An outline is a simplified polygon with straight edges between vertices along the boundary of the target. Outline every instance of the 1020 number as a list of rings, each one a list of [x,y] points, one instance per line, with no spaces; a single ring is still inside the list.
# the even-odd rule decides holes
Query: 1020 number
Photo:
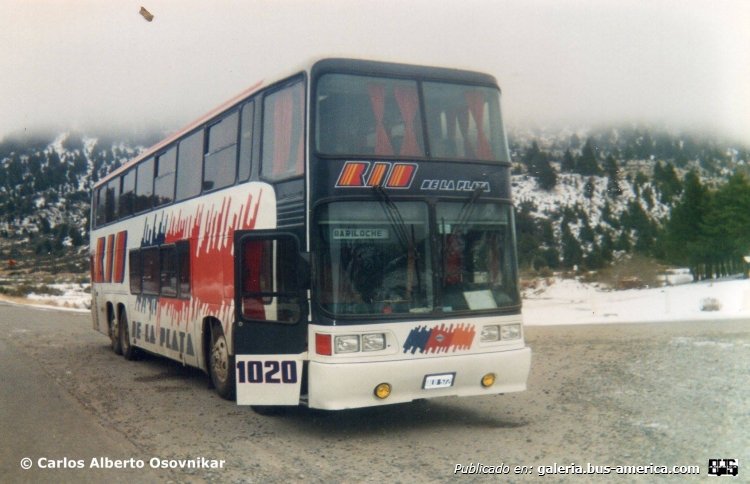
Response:
[[[248,383],[289,384],[297,383],[298,379],[296,361],[286,360],[284,361],[241,361],[236,363],[237,371],[237,378],[239,383]]]

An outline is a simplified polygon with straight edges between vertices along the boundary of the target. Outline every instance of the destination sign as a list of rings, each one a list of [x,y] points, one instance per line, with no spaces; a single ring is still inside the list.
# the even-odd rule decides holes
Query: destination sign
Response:
[[[371,239],[388,239],[390,236],[387,228],[382,228],[352,227],[346,228],[335,228],[332,230],[333,240],[348,240]]]

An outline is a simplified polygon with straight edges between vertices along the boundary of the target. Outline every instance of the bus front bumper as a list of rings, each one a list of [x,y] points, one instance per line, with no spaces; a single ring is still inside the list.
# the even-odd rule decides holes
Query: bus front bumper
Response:
[[[313,361],[309,362],[309,378],[308,405],[312,408],[334,410],[409,402],[413,400],[447,396],[465,396],[488,395],[524,391],[530,370],[531,350],[527,347],[519,349],[490,353],[445,356],[381,362],[337,363],[325,363]],[[453,375],[451,386],[425,389],[427,376]],[[378,398],[375,394],[375,388],[382,383],[390,384],[391,392],[387,398]],[[489,373],[495,374],[494,384],[486,388],[482,386],[482,378]]]

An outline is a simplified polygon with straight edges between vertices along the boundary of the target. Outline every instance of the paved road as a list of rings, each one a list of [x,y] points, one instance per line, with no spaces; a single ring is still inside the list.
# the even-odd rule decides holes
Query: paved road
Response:
[[[58,482],[62,480],[81,482],[132,482],[140,479],[169,480],[169,473],[156,471],[146,467],[142,470],[134,469],[107,470],[108,461],[92,464],[92,459],[108,456],[124,456],[133,457],[141,455],[138,446],[117,430],[103,426],[100,419],[86,409],[85,404],[69,393],[41,363],[14,345],[16,339],[29,331],[23,324],[11,325],[3,318],[0,346],[0,461],[2,482]],[[15,316],[22,314],[30,315],[36,319],[57,316],[57,312],[41,311],[31,312],[5,306],[0,308],[0,314],[10,313]],[[29,469],[21,468],[24,463]]]
[[[750,463],[750,322],[735,321],[639,325],[527,327],[527,339],[534,352],[528,392],[507,396],[436,400],[425,403],[330,413],[296,409],[281,417],[264,417],[215,397],[202,373],[153,356],[130,363],[110,352],[106,338],[90,329],[89,315],[0,305],[0,478],[3,482],[44,481],[50,482],[153,481],[198,482],[446,482],[458,479],[497,481],[497,476],[453,475],[456,464],[510,465],[529,465],[532,477],[539,475],[539,466],[700,465],[701,475],[686,478],[695,483],[706,479],[708,458],[733,458]],[[122,460],[141,459],[146,466],[143,470],[37,469],[40,458],[83,460],[87,468],[93,456]],[[150,459],[226,461],[221,469],[149,469]],[[545,478],[551,482],[581,480],[581,476],[556,475]],[[25,472],[19,467],[22,457],[31,457],[35,468]],[[626,476],[626,481],[653,482],[654,475]],[[679,482],[686,477],[667,476],[663,482]],[[600,481],[604,476],[583,476],[584,481]],[[740,468],[740,475],[750,475],[750,465]],[[510,481],[523,481],[528,477],[509,475]]]

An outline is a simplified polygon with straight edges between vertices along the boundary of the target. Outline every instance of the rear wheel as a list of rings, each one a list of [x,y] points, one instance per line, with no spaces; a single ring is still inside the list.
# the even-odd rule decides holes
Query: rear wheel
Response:
[[[211,344],[209,352],[209,373],[211,381],[217,393],[223,398],[230,400],[234,399],[235,395],[234,364],[234,356],[230,354],[229,348],[224,334],[219,324],[216,323],[211,326]]]
[[[119,330],[121,352],[125,359],[130,360],[134,360],[137,355],[137,348],[131,344],[127,317],[124,310],[120,313],[119,324],[120,332]]]
[[[118,321],[115,316],[114,311],[108,311],[108,326],[110,341],[110,345],[115,354],[120,355],[122,354],[122,350],[120,332]]]

